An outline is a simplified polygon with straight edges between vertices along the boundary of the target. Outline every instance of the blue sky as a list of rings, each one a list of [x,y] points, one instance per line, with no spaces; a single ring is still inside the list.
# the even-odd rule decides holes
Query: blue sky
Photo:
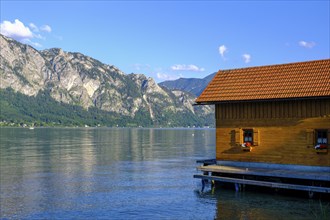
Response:
[[[56,47],[71,52],[79,52],[97,59],[106,64],[114,65],[126,73],[142,73],[153,78],[158,82],[180,78],[202,78],[221,69],[226,69],[304,61],[329,58],[330,48],[329,25],[329,0],[315,1],[182,1],[42,1],[29,1],[1,0],[1,33],[33,46],[39,50]]]

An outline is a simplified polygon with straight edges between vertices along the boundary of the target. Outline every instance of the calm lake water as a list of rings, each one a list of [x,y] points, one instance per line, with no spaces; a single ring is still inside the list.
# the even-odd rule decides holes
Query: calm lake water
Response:
[[[201,193],[201,181],[193,178],[193,174],[198,173],[195,168],[197,159],[209,159],[215,157],[215,129],[143,129],[79,128],[36,128],[32,130],[21,128],[0,128],[0,219],[268,219],[318,219],[329,210],[329,203],[321,201],[271,194],[265,194],[254,192],[237,193],[233,190],[216,188],[215,191],[208,189]]]

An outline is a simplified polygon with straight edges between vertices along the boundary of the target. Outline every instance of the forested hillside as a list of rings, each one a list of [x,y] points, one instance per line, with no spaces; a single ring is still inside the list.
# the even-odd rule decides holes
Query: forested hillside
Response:
[[[157,121],[156,125],[147,112],[141,111],[136,113],[134,118],[107,111],[101,110],[95,107],[91,107],[87,110],[80,106],[58,102],[51,97],[48,91],[39,92],[37,96],[26,96],[9,88],[4,90],[0,89],[0,125],[3,126],[93,126],[122,127],[156,127],[160,127],[164,126],[169,127],[208,126],[213,126],[213,118],[210,117],[200,118],[193,115],[165,115]]]

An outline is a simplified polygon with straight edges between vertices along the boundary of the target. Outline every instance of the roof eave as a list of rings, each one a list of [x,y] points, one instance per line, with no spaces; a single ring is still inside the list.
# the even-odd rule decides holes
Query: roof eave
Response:
[[[302,100],[321,99],[330,99],[330,95],[326,96],[319,96],[303,97],[299,97],[283,98],[265,99],[260,99],[242,100],[234,100],[216,101],[202,101],[196,102],[193,104],[194,106],[201,105],[211,105],[220,104],[231,103],[235,103],[260,102],[279,101],[287,101],[298,100]]]

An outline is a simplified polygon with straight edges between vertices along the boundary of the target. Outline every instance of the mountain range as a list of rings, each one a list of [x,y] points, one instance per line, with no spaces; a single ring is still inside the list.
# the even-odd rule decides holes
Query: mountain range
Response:
[[[168,81],[161,82],[159,85],[167,88],[171,90],[180,90],[192,93],[193,94],[196,96],[199,96],[205,88],[214,77],[216,74],[217,73],[212,73],[214,74],[211,74],[202,79],[196,78],[181,78],[176,80]]]
[[[194,100],[210,79],[207,77],[203,79],[180,79],[176,81],[157,84],[154,79],[141,74],[126,74],[113,65],[104,64],[97,60],[80,53],[66,52],[59,48],[54,48],[40,51],[26,44],[21,43],[10,38],[0,35],[0,76],[1,108],[0,120],[2,124],[31,122],[37,121],[42,125],[51,123],[69,125],[80,125],[87,122],[92,126],[96,124],[103,126],[112,126],[116,125],[125,126],[163,126],[167,127],[180,126],[214,126],[214,108],[209,106],[194,106]],[[82,115],[67,116],[73,107]],[[60,120],[66,118],[76,118],[81,122],[76,124],[74,120]],[[86,122],[87,115],[91,115],[92,111],[95,124],[91,118]],[[22,107],[22,100],[30,100]],[[54,106],[59,106],[58,112],[53,111]],[[46,101],[39,100],[47,100],[48,105],[43,106]],[[34,105],[31,103],[39,103]]]

